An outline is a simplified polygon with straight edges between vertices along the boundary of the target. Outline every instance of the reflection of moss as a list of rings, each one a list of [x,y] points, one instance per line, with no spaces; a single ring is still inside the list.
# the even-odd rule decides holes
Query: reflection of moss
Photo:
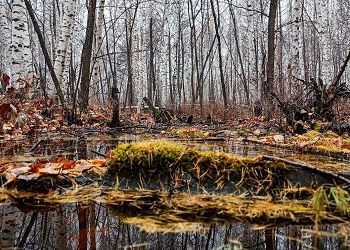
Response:
[[[148,231],[160,231],[167,232],[192,230],[194,223],[209,223],[213,221],[220,223],[242,222],[263,225],[271,223],[296,223],[309,223],[313,224],[316,217],[322,221],[335,222],[340,222],[348,216],[332,206],[333,198],[327,198],[330,191],[321,188],[315,192],[313,200],[313,206],[310,206],[309,200],[301,201],[284,199],[282,200],[274,200],[270,197],[266,196],[262,196],[258,198],[248,198],[240,196],[228,195],[216,195],[200,194],[196,195],[185,193],[174,194],[169,200],[167,193],[148,190],[117,190],[104,193],[104,202],[108,204],[111,211],[125,222],[135,224]]]

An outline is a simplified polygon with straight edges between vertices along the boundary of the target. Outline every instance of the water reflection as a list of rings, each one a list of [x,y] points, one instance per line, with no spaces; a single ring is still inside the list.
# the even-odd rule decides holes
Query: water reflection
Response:
[[[0,248],[49,249],[167,249],[295,249],[306,249],[311,246],[320,249],[344,249],[342,239],[337,237],[332,237],[331,233],[337,231],[338,226],[326,225],[320,227],[320,231],[327,231],[326,235],[316,238],[312,236],[312,226],[288,226],[269,229],[254,230],[251,226],[242,224],[220,225],[209,225],[204,229],[194,232],[168,233],[155,233],[140,231],[137,227],[123,223],[121,219],[112,215],[108,208],[103,205],[91,202],[82,204],[61,205],[51,210],[29,210],[25,206],[20,209],[9,204],[0,207],[1,237]]]
[[[339,225],[320,225],[318,230],[328,232],[316,238],[313,232],[314,226],[286,226],[267,229],[254,230],[251,226],[242,224],[220,225],[204,225],[204,228],[195,232],[165,233],[155,233],[142,231],[135,226],[123,223],[121,218],[114,216],[106,205],[91,203],[61,205],[53,208],[32,209],[23,204],[20,208],[10,204],[0,206],[0,216],[1,234],[0,249],[16,248],[33,249],[180,249],[308,249],[349,249],[344,246],[343,238],[336,236]],[[103,138],[77,137],[63,140],[49,139],[39,145],[31,155],[38,157],[48,157],[64,155],[71,159],[85,159],[98,157],[92,151],[106,153],[117,144],[140,139],[136,137],[115,137]],[[282,149],[278,150],[256,145],[246,144],[236,141],[230,141],[223,143],[197,143],[181,142],[187,145],[198,147],[203,150],[225,151],[231,153],[247,156],[262,154],[290,155],[292,152]],[[29,150],[36,141],[26,143],[0,144],[4,150],[0,153],[0,157],[11,157],[15,159]]]

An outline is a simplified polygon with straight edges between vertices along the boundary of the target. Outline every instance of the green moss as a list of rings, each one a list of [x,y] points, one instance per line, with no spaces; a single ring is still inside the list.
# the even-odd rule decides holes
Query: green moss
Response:
[[[315,123],[313,127],[314,131],[321,132],[323,129],[324,125],[321,123]]]
[[[122,177],[122,179],[136,180],[141,187],[144,183],[139,179],[145,179],[149,180],[153,177],[153,182],[158,182],[170,178],[177,185],[190,185],[189,182],[206,183],[208,188],[212,188],[221,189],[225,183],[230,183],[231,187],[237,185],[244,185],[246,189],[259,190],[263,191],[276,185],[280,178],[273,178],[273,175],[279,176],[283,176],[282,172],[288,169],[283,163],[266,161],[261,158],[249,158],[239,157],[228,153],[209,151],[204,152],[193,148],[189,148],[164,140],[155,140],[119,145],[113,150],[107,173],[106,179]]]
[[[321,133],[315,130],[312,130],[308,131],[306,134],[305,132],[305,136],[310,137],[308,138],[313,138],[317,137],[321,135]]]
[[[346,138],[348,139],[345,139],[341,142],[346,145],[350,145],[350,138]]]

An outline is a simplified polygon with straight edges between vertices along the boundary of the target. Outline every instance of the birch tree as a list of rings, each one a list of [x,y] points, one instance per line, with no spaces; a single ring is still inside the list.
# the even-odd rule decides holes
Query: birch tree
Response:
[[[67,85],[63,83],[63,78],[69,78],[63,74],[68,74],[67,68],[69,64],[69,58],[70,60],[69,51],[69,47],[71,44],[71,38],[73,30],[74,19],[76,0],[65,0],[63,8],[63,14],[60,33],[58,39],[56,51],[55,53],[54,68],[57,78],[62,87],[63,94],[66,94],[67,90]]]
[[[0,0],[0,41],[1,39],[0,45],[0,49],[1,53],[0,58],[1,59],[0,64],[0,73],[3,72],[8,72],[9,66],[9,56],[9,47],[11,39],[11,33],[10,26],[8,20],[7,9],[5,5],[3,0]]]
[[[97,104],[98,100],[98,91],[99,75],[101,62],[102,52],[103,52],[102,45],[103,39],[102,35],[103,27],[104,16],[105,4],[105,0],[100,0],[99,3],[97,17],[96,32],[95,36],[94,53],[95,63],[93,68],[91,85],[92,87],[92,94],[91,103]]]
[[[328,33],[329,35],[328,28],[328,0],[316,0],[317,22],[317,26],[319,37],[320,60],[320,69],[319,76],[325,84],[330,85],[333,80],[333,66],[331,58],[331,51],[330,47]]]
[[[22,87],[20,83],[22,79],[29,77],[34,73],[32,67],[32,56],[30,46],[29,34],[28,30],[27,15],[24,0],[13,0],[12,7],[12,41],[11,45],[12,61],[12,84],[15,89]]]
[[[133,74],[134,76],[133,61],[133,51],[132,51],[134,39],[134,33],[135,21],[136,19],[139,6],[139,0],[136,0],[133,11],[132,12],[132,7],[127,5],[126,1],[124,0],[125,14],[126,14],[125,23],[125,36],[127,48],[126,47],[127,61],[127,74],[128,78],[127,82],[126,99],[129,106],[136,104],[134,80]]]
[[[292,43],[291,47],[292,53],[292,60],[291,67],[292,75],[296,78],[301,78],[302,73],[301,72],[302,67],[301,66],[302,43],[301,38],[301,20],[302,6],[301,1],[303,0],[294,0],[293,2],[292,17],[293,26],[292,33]]]

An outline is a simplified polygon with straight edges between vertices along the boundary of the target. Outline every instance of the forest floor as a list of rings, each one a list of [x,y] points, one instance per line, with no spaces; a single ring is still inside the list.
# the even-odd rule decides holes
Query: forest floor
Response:
[[[0,101],[0,144],[3,150],[0,158],[1,202],[11,200],[17,203],[48,205],[91,200],[108,204],[115,213],[126,221],[154,231],[178,230],[175,224],[181,222],[181,230],[191,230],[190,222],[210,223],[213,218],[216,222],[225,223],[235,221],[265,225],[289,223],[313,223],[316,217],[318,222],[341,223],[350,217],[350,139],[347,133],[339,134],[329,131],[310,130],[302,135],[291,134],[291,128],[283,124],[282,118],[273,119],[268,122],[262,117],[248,117],[242,109],[229,117],[211,112],[210,118],[194,114],[193,120],[187,121],[192,112],[185,111],[168,124],[156,124],[150,111],[127,108],[121,111],[121,127],[113,128],[108,127],[111,112],[109,108],[96,107],[81,115],[78,124],[69,125],[62,112],[55,103],[42,100],[18,101],[4,96]],[[57,153],[37,156],[33,153],[46,141],[61,144],[75,139],[78,154],[81,146],[86,148],[86,141],[91,140],[95,143],[102,138],[109,141],[118,136],[118,141],[113,141],[112,145],[120,144],[121,135],[134,135],[147,144],[122,144],[113,151],[93,152],[96,157],[87,157],[86,151],[76,158]],[[236,159],[234,155],[206,149],[197,151],[198,146],[208,142],[212,145],[235,144],[242,148],[248,145],[256,145],[267,149],[268,155]],[[110,181],[110,173],[116,165],[118,175],[126,167],[128,173]],[[15,143],[25,145],[25,149],[13,155]],[[139,162],[141,171],[134,168],[128,170],[132,161]],[[170,168],[166,171],[158,166],[166,165]],[[232,166],[239,167],[233,171]],[[173,144],[164,143],[170,140]],[[185,229],[183,223],[188,223]]]

